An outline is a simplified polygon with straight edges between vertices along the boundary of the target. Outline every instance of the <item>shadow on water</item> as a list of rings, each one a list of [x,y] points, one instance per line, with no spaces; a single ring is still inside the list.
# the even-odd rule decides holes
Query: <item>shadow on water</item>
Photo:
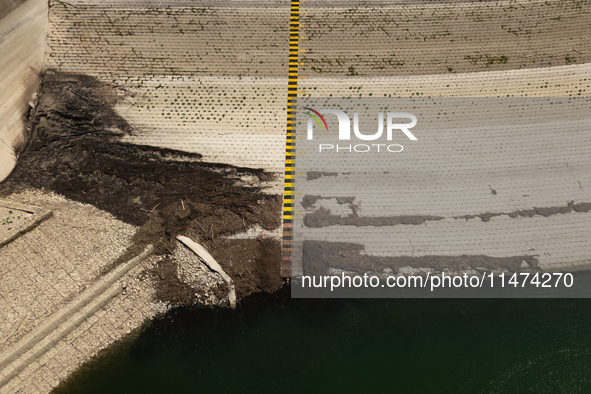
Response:
[[[178,309],[153,322],[139,335],[106,351],[82,368],[67,382],[57,389],[56,393],[146,393],[240,392],[273,393],[350,392],[455,393],[591,393],[591,299],[446,299],[397,299],[317,300],[291,299],[288,287],[271,296],[250,298],[236,310]]]

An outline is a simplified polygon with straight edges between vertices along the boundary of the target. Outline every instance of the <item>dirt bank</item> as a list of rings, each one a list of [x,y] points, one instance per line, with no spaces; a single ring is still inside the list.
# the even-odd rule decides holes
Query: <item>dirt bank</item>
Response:
[[[132,145],[119,142],[121,137],[133,133],[133,129],[114,109],[115,104],[124,97],[125,92],[90,76],[49,71],[44,78],[40,89],[38,103],[30,117],[31,133],[27,147],[21,152],[15,170],[0,186],[0,195],[4,196],[28,188],[51,190],[73,200],[93,205],[112,214],[120,220],[140,227],[130,254],[150,243],[155,245],[159,255],[171,255],[176,235],[186,235],[206,246],[236,283],[240,298],[257,291],[275,291],[282,283],[279,275],[280,253],[279,241],[262,239],[256,240],[227,240],[223,237],[243,232],[256,224],[267,231],[280,227],[282,201],[280,195],[269,195],[262,192],[262,186],[275,175],[262,170],[204,163],[199,160],[201,155],[153,147]],[[161,300],[185,303],[192,299],[174,274],[175,268],[166,257],[153,274],[158,278]],[[250,186],[241,186],[245,176],[259,180]],[[165,289],[170,284],[171,292]]]

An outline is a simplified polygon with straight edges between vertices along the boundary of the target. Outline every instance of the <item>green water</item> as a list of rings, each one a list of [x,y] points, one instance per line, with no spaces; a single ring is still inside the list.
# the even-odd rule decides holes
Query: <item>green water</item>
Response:
[[[321,392],[350,393],[383,392],[410,393],[591,393],[591,300],[541,299],[501,300],[291,300],[287,291],[264,300],[250,299],[236,311],[178,310],[151,324],[134,340],[111,349],[75,374],[74,378],[58,389],[58,393],[277,393],[314,393]]]

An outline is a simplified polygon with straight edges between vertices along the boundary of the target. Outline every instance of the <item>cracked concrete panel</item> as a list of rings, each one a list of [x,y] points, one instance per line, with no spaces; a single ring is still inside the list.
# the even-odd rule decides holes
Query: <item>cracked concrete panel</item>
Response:
[[[591,123],[589,98],[464,98],[422,99],[306,98],[298,100],[296,159],[293,265],[295,276],[305,274],[305,243],[315,241],[360,245],[360,250],[350,261],[402,259],[400,264],[387,268],[395,275],[409,274],[408,268],[433,269],[430,259],[447,259],[466,255],[465,261],[488,259],[485,267],[501,271],[508,268],[502,265],[502,259],[514,259],[511,270],[557,269],[589,265],[591,226],[591,179],[588,174],[591,149],[588,133]],[[349,127],[343,127],[330,110],[343,111],[350,119]],[[321,113],[328,124],[309,123],[311,108]],[[411,124],[409,114],[416,116],[417,124],[407,129],[415,140],[404,132],[404,124]],[[335,176],[309,177],[315,170],[339,174]],[[328,262],[323,272],[342,269]],[[479,267],[465,263],[461,269],[471,270]],[[356,130],[354,112],[358,112],[358,126]],[[388,123],[392,123],[391,135],[388,140]],[[388,113],[397,113],[388,121]],[[383,119],[380,133],[380,112]]]

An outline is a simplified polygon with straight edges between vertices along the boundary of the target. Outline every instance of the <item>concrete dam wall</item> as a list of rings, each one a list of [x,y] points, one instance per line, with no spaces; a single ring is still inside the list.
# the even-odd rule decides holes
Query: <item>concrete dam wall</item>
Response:
[[[30,0],[17,2],[2,2],[0,10],[0,71],[0,181],[4,180],[12,170],[16,162],[17,152],[23,148],[26,141],[25,132],[25,119],[35,92],[38,88],[43,70],[43,63],[48,20],[48,2],[41,0]]]
[[[231,280],[239,304],[249,294],[277,291],[285,277],[352,272],[361,261],[364,270],[380,276],[475,270],[517,271],[589,269],[591,200],[589,125],[591,70],[591,0],[456,1],[284,1],[37,0],[0,2],[0,221],[0,293],[0,394],[17,392],[48,393],[96,354],[140,328],[145,322],[179,305],[230,305],[229,284],[176,238],[185,237],[203,246]],[[388,168],[370,172],[386,161],[372,161],[362,152],[351,152],[356,160],[346,161],[334,153],[315,157],[319,140],[307,141],[302,107],[329,108],[359,99],[380,100],[393,108],[400,102],[417,102],[419,144],[405,140],[405,156],[388,156]],[[554,116],[560,112],[566,127],[559,129],[540,115]],[[523,132],[521,116],[541,116]],[[442,109],[445,101],[464,111],[461,116]],[[326,119],[331,132],[338,127],[336,119]],[[314,135],[332,141],[317,128]],[[509,104],[493,108],[495,99]]]

